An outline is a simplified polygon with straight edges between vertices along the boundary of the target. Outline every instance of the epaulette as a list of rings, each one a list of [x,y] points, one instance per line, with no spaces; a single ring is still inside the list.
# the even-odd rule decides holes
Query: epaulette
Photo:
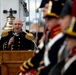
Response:
[[[3,31],[1,35],[1,37],[5,37],[8,36],[8,31]]]
[[[31,33],[24,32],[27,34],[25,34],[25,38],[27,38],[29,40],[33,40],[34,39],[34,35]]]

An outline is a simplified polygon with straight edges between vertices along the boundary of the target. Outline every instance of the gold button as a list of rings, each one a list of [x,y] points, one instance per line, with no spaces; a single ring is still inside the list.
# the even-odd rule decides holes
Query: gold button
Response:
[[[12,50],[14,49],[13,47]]]
[[[20,38],[19,39],[20,41]]]
[[[21,41],[17,42],[20,43],[20,42]]]

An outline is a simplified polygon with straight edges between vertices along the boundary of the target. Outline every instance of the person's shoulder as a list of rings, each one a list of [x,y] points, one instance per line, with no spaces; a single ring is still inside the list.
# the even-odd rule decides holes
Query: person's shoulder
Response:
[[[23,32],[25,31],[21,32],[25,35],[25,38],[31,41],[34,39],[34,35],[30,32],[25,32],[27,31]]]
[[[9,31],[3,30],[1,34],[1,37],[5,37],[9,35]]]
[[[5,37],[9,36],[12,32],[12,31],[3,30],[1,34],[1,37]]]

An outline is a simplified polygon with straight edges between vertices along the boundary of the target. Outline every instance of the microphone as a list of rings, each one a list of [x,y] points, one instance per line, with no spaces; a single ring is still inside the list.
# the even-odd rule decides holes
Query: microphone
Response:
[[[14,37],[11,37],[8,43],[8,46],[10,46],[13,42],[14,41],[13,38],[15,38],[15,37],[20,35],[18,33],[14,33],[13,36]],[[13,41],[11,41],[12,39]]]

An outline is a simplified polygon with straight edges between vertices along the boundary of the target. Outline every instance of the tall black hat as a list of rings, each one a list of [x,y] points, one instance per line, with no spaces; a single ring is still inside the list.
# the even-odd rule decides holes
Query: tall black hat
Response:
[[[36,10],[36,12],[39,12],[39,8],[44,8],[45,4],[49,3],[49,0],[42,0],[40,5]]]
[[[66,1],[61,13],[61,17],[63,17],[67,15],[71,15],[72,13],[72,0],[66,0]]]
[[[48,10],[45,15],[44,18],[49,17],[61,18],[60,17],[60,15],[62,10],[64,6],[64,4],[66,0],[53,0],[49,1],[49,6]]]
[[[48,4],[49,2],[49,0],[42,0],[39,8],[43,8],[47,2]]]
[[[69,37],[75,38],[76,40],[76,0],[73,0],[73,2],[72,6],[73,4],[72,9],[72,18],[70,26],[67,30],[66,28],[65,35],[67,35]]]

